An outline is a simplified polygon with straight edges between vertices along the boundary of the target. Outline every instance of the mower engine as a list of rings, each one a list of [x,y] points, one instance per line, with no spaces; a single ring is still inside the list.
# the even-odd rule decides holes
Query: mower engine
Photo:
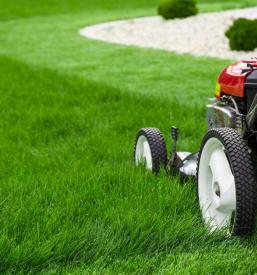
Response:
[[[252,111],[255,109],[257,103],[257,99],[254,101],[257,91],[257,59],[252,59],[248,60],[243,60],[224,69],[220,75],[217,81],[215,95],[216,97],[211,104],[207,105],[207,119],[208,129],[220,127],[225,127],[234,128],[242,137],[246,132],[248,128],[253,130],[257,118]]]
[[[141,128],[137,135],[134,150],[134,157],[136,165],[142,165],[148,170],[158,173],[163,166],[170,175],[178,174],[184,182],[189,176],[196,179],[199,206],[202,214],[202,218],[210,232],[217,230],[224,230],[225,234],[236,235],[245,235],[253,233],[255,226],[257,203],[257,182],[256,178],[257,164],[257,58],[243,60],[224,69],[219,76],[216,86],[215,96],[207,106],[207,131],[203,139],[199,151],[195,153],[183,152],[177,152],[178,129],[174,125],[171,129],[171,136],[173,144],[169,159],[167,155],[166,144],[162,134],[158,128]]]

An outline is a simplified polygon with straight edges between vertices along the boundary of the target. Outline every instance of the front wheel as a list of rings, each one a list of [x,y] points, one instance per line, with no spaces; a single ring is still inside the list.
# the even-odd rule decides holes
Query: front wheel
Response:
[[[167,154],[166,145],[163,137],[159,129],[155,128],[143,128],[139,130],[136,139],[134,149],[134,157],[136,165],[144,165],[146,169],[153,172],[158,173],[161,167],[161,166],[166,167],[167,161]]]
[[[256,179],[254,167],[249,151],[250,151],[245,142],[235,130],[230,128],[216,128],[208,131],[203,140],[199,155],[197,174],[198,197],[203,219],[206,224],[210,227],[211,231],[224,228],[232,235],[244,235],[253,233],[255,225],[256,210],[257,190]]]

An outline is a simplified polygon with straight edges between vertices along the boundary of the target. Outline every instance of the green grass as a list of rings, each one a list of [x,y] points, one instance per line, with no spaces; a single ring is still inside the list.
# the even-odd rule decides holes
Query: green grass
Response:
[[[134,167],[132,157],[134,138],[138,128],[145,126],[155,126],[161,128],[168,141],[170,124],[177,124],[181,129],[181,139],[178,147],[188,150],[197,150],[205,130],[205,103],[207,98],[213,95],[217,75],[229,61],[178,55],[166,52],[107,44],[88,40],[78,35],[78,29],[88,24],[120,18],[154,14],[156,1],[113,1],[63,1],[53,5],[51,1],[1,1],[0,6],[0,109],[0,210],[0,273],[33,274],[37,272],[44,274],[140,273],[223,274],[253,274],[257,267],[255,254],[257,242],[256,233],[251,239],[225,238],[218,234],[209,236],[201,223],[193,184],[181,185],[176,178],[168,178],[163,172],[158,178]],[[202,1],[200,6],[203,11],[246,6],[254,3],[249,1],[230,2]]]
[[[104,19],[105,12],[111,11],[116,13],[116,17],[122,11],[127,12],[131,10],[135,11],[139,9],[142,16],[150,13],[156,13],[157,7],[161,0],[138,0],[140,1],[132,0],[128,1],[122,0],[121,1],[111,0],[106,1],[102,0],[95,0],[91,1],[87,0],[58,0],[54,1],[50,0],[39,0],[35,1],[31,0],[8,0],[10,1],[0,0],[0,20],[8,20],[18,18],[24,18],[57,14],[65,14],[87,12],[89,16],[98,11],[100,11]],[[232,0],[223,1],[219,0],[198,0],[200,11],[216,11],[237,8],[242,8],[256,5],[256,0],[241,0],[236,2]]]

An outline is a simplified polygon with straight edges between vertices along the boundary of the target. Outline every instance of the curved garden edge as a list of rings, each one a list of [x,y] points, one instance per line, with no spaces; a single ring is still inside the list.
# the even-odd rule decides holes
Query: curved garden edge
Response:
[[[181,54],[190,54],[196,56],[206,56],[227,59],[241,59],[253,56],[257,56],[257,49],[250,52],[236,51],[231,51],[229,47],[228,40],[224,34],[235,19],[242,17],[252,19],[257,18],[257,7],[250,8],[231,10],[220,12],[205,13],[183,19],[178,19],[166,21],[158,16],[144,17],[125,20],[121,20],[103,23],[87,27],[79,30],[80,35],[90,39],[119,44],[126,45],[165,50]]]

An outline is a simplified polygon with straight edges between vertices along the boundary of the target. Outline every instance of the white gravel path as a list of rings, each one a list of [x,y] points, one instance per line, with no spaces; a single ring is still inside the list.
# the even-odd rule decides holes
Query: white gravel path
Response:
[[[252,52],[236,52],[229,49],[228,40],[224,34],[234,20],[241,17],[254,19],[257,18],[257,7],[237,10],[232,10],[221,12],[206,13],[184,19],[179,19],[164,21],[161,17],[157,16],[131,19],[127,20],[117,21],[90,26],[80,30],[80,34],[90,39],[99,40],[113,43],[151,48],[161,49],[183,54],[187,53],[197,56],[208,56],[229,59],[238,59],[257,56],[257,48]]]

